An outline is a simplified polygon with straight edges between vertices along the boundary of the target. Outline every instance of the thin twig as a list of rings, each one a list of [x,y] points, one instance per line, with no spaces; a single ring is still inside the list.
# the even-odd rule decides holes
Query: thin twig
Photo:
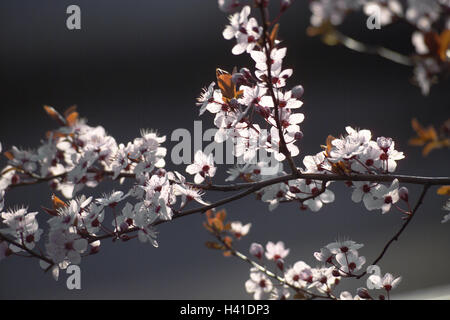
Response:
[[[407,66],[413,66],[413,59],[409,57],[384,47],[378,46],[369,45],[361,42],[344,34],[337,30],[333,30],[333,33],[342,45],[343,45],[349,49],[362,53],[377,55],[381,57],[396,63]]]
[[[234,256],[238,258],[256,268],[263,273],[269,277],[279,282],[283,285],[285,285],[289,287],[297,292],[300,292],[310,297],[308,298],[310,299],[320,298],[325,299],[335,299],[331,295],[327,296],[318,295],[302,288],[300,288],[287,282],[285,278],[281,277],[273,272],[264,267],[244,254],[238,251],[231,246],[222,238],[220,234],[214,233],[214,235],[218,241],[220,241],[225,248]]]
[[[288,149],[285,139],[284,140],[283,128],[280,121],[279,110],[279,102],[274,93],[271,71],[271,59],[270,55],[271,51],[271,47],[268,38],[268,26],[270,23],[266,11],[264,7],[264,1],[260,1],[259,6],[261,14],[262,23],[263,29],[263,51],[265,51],[266,56],[267,76],[267,80],[266,82],[273,102],[274,108],[274,114],[276,125],[278,130],[279,138],[279,150],[286,158],[288,162],[292,172],[293,173],[297,171],[297,169]]]
[[[1,233],[0,234],[0,239],[15,246],[20,248],[28,253],[34,257],[44,261],[52,266],[54,265],[54,262],[52,260],[29,249],[25,246],[13,240]]]
[[[394,241],[398,241],[398,239],[400,236],[404,231],[415,215],[418,209],[421,205],[426,194],[430,186],[429,184],[424,184],[422,192],[414,208],[408,218],[404,223],[396,234],[387,242],[382,251],[372,264],[372,265],[376,265],[384,256],[387,251]],[[357,277],[358,279],[362,277],[367,274],[367,270]]]

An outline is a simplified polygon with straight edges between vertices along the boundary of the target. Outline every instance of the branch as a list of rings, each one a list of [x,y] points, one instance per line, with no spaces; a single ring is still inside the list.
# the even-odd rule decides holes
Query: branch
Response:
[[[266,82],[274,105],[275,119],[276,125],[278,129],[279,137],[279,150],[286,158],[293,173],[296,172],[297,169],[288,149],[284,138],[283,129],[280,121],[279,112],[279,104],[278,100],[275,96],[272,79],[271,70],[271,59],[270,55],[271,51],[271,46],[268,42],[268,27],[270,24],[264,6],[264,1],[260,1],[259,6],[261,14],[262,23],[263,29],[263,44],[266,57],[267,73],[268,77]]]
[[[350,49],[357,52],[370,54],[379,56],[386,59],[399,64],[407,66],[413,66],[413,60],[409,57],[384,47],[378,46],[374,46],[363,43],[348,36],[335,29],[334,28],[333,34],[341,44]]]
[[[450,184],[450,177],[429,177],[400,175],[385,175],[363,174],[348,175],[330,174],[302,173],[298,171],[294,174],[286,175],[266,180],[260,182],[240,183],[225,185],[191,185],[194,187],[205,190],[218,191],[234,191],[248,188],[255,185],[264,183],[265,184],[270,183],[269,185],[297,179],[304,179],[317,180],[326,182],[331,181],[359,181],[382,182],[391,182],[396,179],[403,183],[426,185],[446,185]]]
[[[231,184],[225,185],[197,184],[189,183],[190,186],[203,190],[218,191],[235,191],[250,188],[261,183],[265,186],[297,179],[306,179],[317,180],[326,182],[331,181],[360,181],[383,182],[391,182],[396,179],[403,183],[418,184],[425,185],[423,184],[434,185],[450,185],[450,177],[430,177],[399,175],[386,175],[364,174],[344,175],[334,174],[302,173],[297,168],[295,173],[257,182]],[[36,178],[31,181],[27,181],[10,185],[9,188],[13,188],[38,184],[56,179],[63,179],[67,174],[67,172],[62,174],[40,178]],[[97,173],[103,176],[113,176],[114,172],[97,169],[89,169],[88,172]],[[136,179],[136,174],[123,172],[116,179],[125,178]]]
[[[20,248],[28,253],[32,256],[44,261],[47,263],[51,266],[52,266],[55,264],[52,260],[29,249],[25,246],[15,241],[10,239],[6,236],[1,233],[0,234],[0,240],[5,241],[15,246]]]
[[[311,292],[302,288],[300,288],[287,282],[284,278],[277,275],[273,272],[269,270],[247,256],[240,252],[236,250],[225,241],[221,238],[220,234],[214,233],[214,235],[231,254],[236,257],[256,268],[272,279],[274,279],[282,284],[287,286],[296,291],[296,292],[300,292],[310,297],[308,298],[311,299],[319,298],[326,299],[336,299],[331,294],[326,296],[318,295]]]
[[[398,239],[400,236],[404,231],[415,215],[418,209],[421,205],[426,194],[430,186],[429,184],[424,184],[422,192],[414,208],[408,218],[395,235],[387,242],[382,251],[372,264],[372,265],[376,265],[383,257],[387,251],[394,241],[398,241]],[[355,278],[359,279],[362,277],[367,274],[367,270],[360,275]]]

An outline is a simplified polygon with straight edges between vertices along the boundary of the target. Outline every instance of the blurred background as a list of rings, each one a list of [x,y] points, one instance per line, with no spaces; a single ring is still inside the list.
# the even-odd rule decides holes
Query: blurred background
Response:
[[[178,127],[193,131],[194,120],[199,120],[195,100],[202,88],[214,80],[216,66],[230,71],[234,66],[254,68],[254,64],[247,55],[232,56],[233,42],[222,39],[222,31],[227,22],[226,15],[218,10],[216,0],[129,1],[107,0],[87,1],[9,0],[0,2],[0,79],[3,84],[0,93],[1,114],[0,140],[6,150],[14,145],[26,148],[36,147],[48,129],[56,127],[41,107],[46,103],[62,111],[73,103],[91,125],[101,125],[120,142],[125,143],[139,135],[140,128],[152,128],[167,136]],[[436,150],[423,159],[420,149],[407,146],[407,140],[415,134],[410,127],[410,119],[417,116],[422,123],[439,125],[449,117],[450,93],[448,80],[432,87],[429,97],[422,96],[419,88],[411,84],[412,69],[375,57],[352,52],[340,46],[329,47],[305,34],[310,14],[307,1],[297,0],[281,20],[280,37],[289,49],[285,64],[295,70],[288,86],[302,84],[305,88],[303,112],[306,118],[301,127],[305,135],[299,146],[302,153],[297,162],[305,155],[318,153],[328,134],[340,135],[347,125],[371,129],[374,136],[389,136],[394,138],[398,150],[405,152],[407,158],[399,163],[398,173],[431,176],[449,176],[449,150]],[[63,271],[58,282],[42,272],[36,260],[15,257],[0,261],[0,298],[5,299],[250,299],[243,286],[249,275],[249,266],[236,259],[223,257],[221,253],[205,248],[205,241],[212,240],[202,226],[203,216],[194,215],[160,226],[159,249],[133,241],[122,243],[103,242],[100,254],[84,259],[82,266],[82,290],[68,291],[65,284],[67,276]],[[312,252],[337,239],[348,238],[366,245],[360,252],[370,262],[377,256],[386,242],[402,225],[401,215],[394,210],[383,216],[378,212],[369,212],[360,204],[354,204],[346,187],[340,183],[333,184],[337,200],[316,213],[302,211],[294,204],[280,206],[275,212],[268,212],[267,205],[248,197],[226,206],[229,219],[253,223],[251,233],[236,245],[246,254],[251,243],[283,240],[292,251],[285,262],[292,264],[299,260],[316,265]],[[397,293],[402,295],[450,284],[450,225],[440,223],[444,213],[441,208],[445,200],[432,188],[419,212],[399,241],[394,243],[380,264],[382,271],[404,276]],[[412,51],[409,26],[398,24],[379,30],[367,31],[364,16],[352,15],[343,26],[344,32],[366,42],[380,43],[405,53]],[[7,195],[7,206],[26,204],[33,210],[39,210],[41,205],[49,206],[51,191],[42,185],[10,191]],[[66,8],[72,4],[80,5],[82,30],[70,31],[66,28]],[[337,290],[352,290],[365,285],[364,281],[347,280]],[[213,126],[213,117],[209,114],[202,117],[204,130]],[[421,187],[409,185],[411,199],[417,199]],[[113,183],[105,182],[93,195],[112,189]],[[216,182],[223,181],[227,169],[220,167]],[[218,199],[224,195],[211,193],[208,200]],[[46,218],[42,213],[40,224],[46,228]],[[169,150],[175,143],[168,141],[165,145]],[[95,190],[83,189],[84,193],[91,194]],[[166,157],[169,169],[175,169]]]

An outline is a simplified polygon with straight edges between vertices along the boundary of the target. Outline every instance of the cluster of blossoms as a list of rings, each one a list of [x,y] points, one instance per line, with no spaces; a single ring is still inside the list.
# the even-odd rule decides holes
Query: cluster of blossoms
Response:
[[[243,163],[257,164],[258,151],[263,150],[273,155],[277,161],[283,161],[285,156],[279,147],[281,139],[285,141],[288,149],[292,156],[296,156],[300,151],[294,143],[302,137],[299,125],[304,119],[304,114],[293,112],[304,104],[299,99],[304,91],[300,85],[290,90],[285,89],[286,81],[293,73],[292,69],[283,69],[282,65],[283,59],[286,55],[286,48],[278,48],[279,42],[274,39],[271,47],[264,46],[262,38],[262,27],[258,26],[255,18],[249,18],[250,6],[246,6],[239,12],[230,17],[230,24],[225,29],[223,34],[226,39],[235,39],[237,43],[232,50],[233,54],[249,53],[255,62],[256,71],[252,74],[248,68],[243,68],[231,74],[223,70],[217,69],[217,89],[214,81],[203,92],[197,102],[201,116],[206,110],[215,115],[214,124],[218,129],[215,135],[215,142],[220,143],[232,138],[235,147],[233,153]],[[257,114],[260,119],[270,130],[263,129],[254,119]],[[275,115],[279,115],[280,129],[279,131]],[[280,139],[280,131],[284,136]]]
[[[324,28],[324,26],[336,26],[341,24],[350,13],[361,10],[368,16],[377,15],[380,28],[400,20],[407,21],[415,30],[410,37],[416,52],[410,55],[414,69],[414,80],[420,87],[424,96],[429,93],[431,85],[436,82],[438,77],[448,71],[450,60],[450,2],[446,0],[362,0],[313,0],[310,4],[312,15],[310,21],[314,28]]]
[[[0,230],[0,259],[16,254],[39,257],[42,269],[51,269],[54,277],[58,278],[59,270],[81,262],[82,258],[99,252],[102,238],[125,241],[135,238],[158,247],[156,225],[194,212],[206,212],[207,220],[205,227],[217,236],[228,233],[221,243],[209,243],[211,248],[224,250],[228,256],[232,253],[232,237],[239,239],[248,234],[252,225],[236,221],[226,224],[224,212],[218,212],[213,218],[211,209],[253,192],[273,210],[282,202],[298,202],[303,210],[319,211],[323,205],[334,201],[335,195],[329,188],[333,175],[347,178],[356,175],[371,177],[393,173],[404,154],[395,149],[395,145],[391,138],[379,137],[373,141],[370,131],[346,127],[346,135],[339,138],[329,136],[323,150],[315,155],[308,155],[303,158],[303,167],[297,168],[293,159],[301,153],[297,145],[303,136],[299,124],[303,122],[305,116],[297,111],[302,105],[303,86],[298,85],[289,89],[286,82],[294,72],[282,64],[287,52],[278,39],[276,24],[270,32],[267,21],[260,27],[256,18],[250,16],[252,9],[236,0],[219,0],[220,7],[225,10],[240,10],[229,17],[229,24],[222,33],[226,39],[237,41],[232,50],[233,55],[248,53],[255,65],[253,72],[244,67],[231,73],[216,69],[217,87],[214,81],[203,91],[197,101],[200,115],[207,111],[214,115],[214,124],[217,128],[214,139],[218,144],[230,140],[234,143],[233,153],[239,165],[229,170],[227,181],[241,179],[258,188],[249,187],[243,194],[211,204],[203,200],[204,190],[227,189],[223,186],[216,186],[211,183],[217,171],[212,153],[196,151],[193,162],[186,166],[185,172],[193,177],[194,183],[189,182],[181,172],[164,170],[167,150],[162,145],[166,140],[155,132],[143,130],[140,136],[125,144],[120,144],[100,126],[94,127],[79,117],[73,106],[63,114],[46,105],[45,111],[60,124],[60,128],[49,132],[37,150],[25,150],[12,146],[5,154],[9,164],[0,172],[0,216],[5,227]],[[366,261],[357,251],[363,246],[350,241],[331,243],[313,255],[323,264],[315,269],[301,260],[288,267],[284,262],[290,251],[281,243],[268,242],[265,248],[257,243],[251,244],[250,253],[259,260],[266,259],[273,262],[283,274],[282,278],[257,267],[251,269],[250,279],[245,288],[258,299],[268,296],[279,299],[287,298],[293,289],[296,295],[314,290],[322,297],[336,298],[332,289],[344,278],[358,277]],[[393,207],[406,214],[412,214],[408,199],[408,189],[401,187],[396,179],[388,186],[373,179],[369,181],[348,181],[347,185],[352,188],[352,201],[363,202],[368,211],[377,209],[385,213]],[[53,191],[65,197],[64,201],[53,194],[51,208],[41,208],[48,216],[48,234],[45,238],[45,251],[37,244],[44,234],[36,218],[38,214],[23,207],[4,212],[6,192],[16,187],[46,182]],[[97,198],[78,194],[86,187],[94,188],[107,177],[118,180],[122,186],[125,178],[132,182],[126,191],[112,191]],[[398,285],[400,279],[388,274],[369,276],[371,288],[384,289],[387,293]],[[360,288],[355,299],[373,299],[365,288]],[[264,15],[268,1],[260,0],[255,2]],[[183,211],[188,203],[196,202],[203,206],[196,209]],[[396,206],[400,199],[408,204],[408,211]],[[291,1],[283,0],[281,4],[281,12],[288,8]],[[349,292],[342,292],[339,297],[343,299],[354,298]],[[282,169],[284,161],[289,163],[290,175]],[[344,5],[350,1],[335,1]],[[274,285],[273,281],[281,282],[281,286]],[[276,182],[266,183],[273,178]]]
[[[100,241],[96,239],[101,233],[125,241],[132,238],[126,234],[136,230],[138,238],[141,242],[148,242],[157,247],[155,223],[172,219],[174,212],[192,200],[207,205],[202,199],[202,192],[186,181],[185,177],[178,172],[168,172],[164,169],[166,149],[160,146],[166,139],[153,132],[143,130],[141,136],[126,145],[116,143],[115,139],[107,134],[102,126],[95,127],[89,126],[84,119],[78,119],[78,114],[72,107],[62,116],[55,109],[45,106],[47,113],[59,122],[62,126],[56,130],[48,133],[46,139],[37,150],[21,150],[15,146],[5,153],[9,163],[2,171],[0,179],[0,208],[2,223],[8,227],[1,230],[3,236],[10,236],[20,247],[0,240],[1,258],[26,250],[32,250],[40,239],[43,232],[39,227],[36,216],[39,212],[28,212],[26,208],[14,209],[3,213],[5,193],[10,189],[18,186],[48,181],[49,186],[55,193],[60,192],[68,201],[63,201],[53,195],[53,208],[44,208],[45,212],[51,216],[48,220],[49,228],[44,257],[54,265],[50,265],[46,260],[41,260],[41,267],[46,268],[53,267],[53,275],[57,278],[59,268],[63,269],[72,264],[79,264],[82,257],[99,252]],[[106,176],[121,182],[127,177],[135,181],[128,192],[114,191],[94,200],[93,197],[75,196],[85,187],[96,187]],[[210,158],[205,156],[201,152],[195,157],[196,163],[205,160],[204,164],[197,171],[195,164],[188,166],[187,171],[196,175],[195,181],[200,183],[205,176],[213,177],[216,169]],[[104,220],[107,210],[111,212],[112,229]],[[179,197],[180,201],[179,208],[174,208]]]
[[[286,153],[291,157],[299,155],[299,149],[296,144],[303,136],[299,126],[304,119],[304,114],[294,112],[304,104],[299,100],[303,93],[303,88],[299,85],[290,90],[286,89],[286,81],[293,73],[292,69],[283,69],[283,59],[286,55],[286,48],[280,47],[280,42],[275,39],[261,39],[261,29],[254,18],[249,18],[250,6],[244,6],[241,11],[229,16],[230,25],[225,28],[223,34],[226,39],[236,39],[236,44],[231,51],[236,55],[247,51],[256,64],[254,74],[247,67],[230,74],[220,70],[217,74],[218,88],[212,83],[203,92],[198,100],[200,115],[207,111],[215,115],[214,123],[218,129],[214,140],[219,143],[231,138],[235,147],[234,154],[241,165],[229,170],[228,182],[240,177],[247,181],[260,181],[285,175],[281,162],[286,159]],[[396,168],[396,161],[404,158],[403,153],[395,150],[395,145],[391,138],[380,137],[375,141],[371,141],[371,132],[367,130],[356,130],[347,126],[347,135],[343,138],[330,140],[326,150],[312,156],[306,156],[303,161],[305,168],[297,168],[301,173],[308,174],[320,173],[369,174],[392,173]],[[283,183],[275,184],[262,189],[257,193],[260,199],[268,204],[271,211],[281,202],[300,201],[302,209],[317,211],[325,204],[334,201],[334,193],[328,189],[329,183],[308,179],[298,179]],[[352,199],[356,202],[363,200],[368,210],[382,209],[383,213],[388,211],[393,203],[398,201],[398,181],[394,181],[389,188],[379,183],[355,182]],[[270,161],[258,161],[262,151],[273,156]],[[199,160],[195,172],[201,171],[201,167],[210,168],[209,164]],[[263,130],[257,122],[256,115],[270,130]],[[286,145],[287,152],[280,150],[283,140]],[[284,139],[279,139],[281,131]],[[197,175],[196,182],[202,178]]]
[[[335,172],[341,171],[346,173],[367,174],[373,174],[390,173],[394,172],[397,166],[396,161],[400,160],[404,158],[403,152],[395,151],[395,144],[391,138],[379,137],[374,141],[369,130],[355,130],[350,127],[346,127],[347,135],[339,139],[329,139],[331,146],[325,152],[325,157]],[[399,188],[399,183],[396,178],[389,187],[379,183],[374,183],[362,181],[347,182],[353,188],[352,199],[355,202],[363,202],[367,210],[381,209],[383,214],[390,210],[391,206],[401,199],[408,202],[408,191],[405,187]],[[322,162],[317,165],[323,167]],[[316,162],[321,161],[320,157]]]
[[[276,268],[284,275],[279,277],[267,272],[267,267],[262,268],[252,267],[250,271],[250,278],[245,284],[246,291],[251,294],[255,300],[268,298],[273,299],[288,299],[294,291],[294,298],[313,296],[315,290],[320,297],[345,300],[353,299],[358,300],[374,300],[367,288],[362,287],[357,290],[357,294],[353,297],[349,292],[343,290],[338,297],[333,292],[336,286],[345,278],[357,278],[361,272],[362,268],[366,261],[365,257],[359,255],[358,251],[363,245],[349,240],[330,243],[319,251],[314,253],[314,257],[322,264],[318,267],[312,267],[303,261],[298,261],[288,267],[285,262],[290,250],[284,247],[284,243],[280,241],[275,244],[269,241],[264,248],[261,244],[253,243],[250,248],[250,254],[261,261],[265,258],[270,262],[274,263]],[[402,277],[395,278],[388,273],[383,277],[379,274],[370,275],[367,282],[370,289],[382,289],[389,295],[390,291],[398,286]],[[379,299],[384,299],[385,295],[379,295]],[[376,265],[371,268],[378,268]],[[299,292],[304,294],[299,296]]]

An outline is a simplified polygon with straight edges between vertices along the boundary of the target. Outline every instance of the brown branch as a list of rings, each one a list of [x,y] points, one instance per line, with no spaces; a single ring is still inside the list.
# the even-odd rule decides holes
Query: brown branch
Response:
[[[382,182],[391,182],[396,179],[403,183],[426,185],[424,184],[433,185],[446,185],[450,184],[450,177],[426,177],[418,176],[396,175],[384,175],[364,174],[346,175],[330,174],[308,173],[300,173],[298,170],[297,173],[274,178],[272,179],[264,180],[260,182],[240,183],[227,185],[191,185],[194,187],[205,190],[218,191],[235,191],[248,188],[256,184],[264,182],[265,183],[270,182],[273,184],[285,182],[297,179],[304,179],[317,180],[326,182],[331,181],[359,181]]]
[[[429,184],[425,184],[418,200],[414,208],[411,213],[408,217],[407,219],[395,235],[388,241],[379,255],[374,261],[371,265],[376,265],[384,256],[387,251],[394,241],[398,241],[398,239],[400,236],[404,231],[415,215],[418,209],[421,205],[426,194],[430,186]],[[362,277],[367,274],[367,270],[360,275],[355,278],[359,279]]]
[[[430,177],[399,175],[386,175],[364,174],[345,175],[312,173],[301,173],[298,169],[295,173],[257,182],[231,184],[225,185],[199,184],[187,183],[191,186],[199,189],[213,191],[236,191],[253,187],[254,185],[261,184],[268,185],[285,182],[297,179],[307,179],[323,181],[359,181],[382,182],[391,182],[396,179],[403,183],[418,184],[425,185],[423,184],[434,185],[450,185],[450,177]],[[60,179],[65,177],[68,173],[64,173],[59,175],[44,177],[25,182],[10,185],[9,188],[13,188],[43,183],[55,179]],[[114,172],[97,169],[89,169],[88,172],[97,173],[103,176],[113,176]],[[132,173],[125,173],[125,172],[118,175],[117,179],[126,178],[135,179],[136,175]]]
[[[225,248],[234,256],[249,264],[265,274],[266,275],[282,284],[287,286],[297,292],[300,292],[308,296],[309,299],[314,299],[318,298],[325,299],[337,299],[330,294],[326,296],[316,294],[305,289],[298,287],[287,282],[285,278],[279,276],[261,265],[244,254],[240,252],[235,249],[224,240],[221,235],[216,232],[215,231],[214,235],[218,241],[220,241]]]
[[[369,45],[361,42],[346,35],[335,29],[334,28],[333,34],[342,45],[349,49],[357,52],[370,54],[379,56],[383,58],[402,65],[409,66],[413,66],[413,59],[409,57],[384,47],[378,46]]]
[[[259,6],[261,14],[262,23],[263,29],[263,49],[266,55],[267,75],[267,81],[266,81],[274,106],[275,120],[279,135],[279,150],[286,158],[293,173],[297,171],[294,161],[291,156],[284,138],[283,129],[280,121],[279,110],[279,102],[274,93],[271,71],[271,59],[270,55],[271,51],[271,45],[268,40],[268,27],[270,24],[266,11],[264,7],[264,1],[260,1]]]
[[[14,245],[15,246],[20,248],[28,253],[32,256],[44,261],[50,265],[51,266],[53,266],[55,264],[52,260],[29,249],[25,246],[9,238],[1,233],[0,234],[0,240],[7,242]]]

